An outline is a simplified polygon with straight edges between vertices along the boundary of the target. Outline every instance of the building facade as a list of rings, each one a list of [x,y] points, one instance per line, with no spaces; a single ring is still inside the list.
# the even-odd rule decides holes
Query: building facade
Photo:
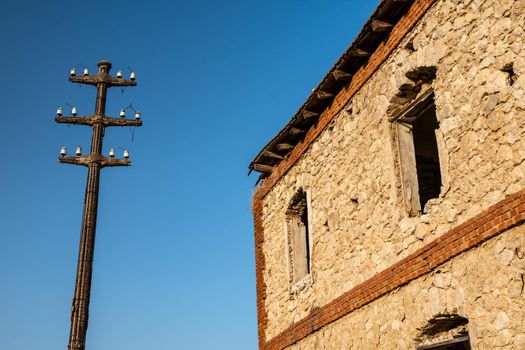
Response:
[[[525,0],[383,0],[351,45],[284,128],[260,152],[249,167],[261,173],[261,182],[253,197],[255,240],[259,349],[525,349],[525,113]]]

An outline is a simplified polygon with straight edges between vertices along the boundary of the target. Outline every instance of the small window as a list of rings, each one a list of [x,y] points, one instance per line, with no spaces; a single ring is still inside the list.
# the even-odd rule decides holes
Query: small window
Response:
[[[399,153],[404,196],[410,215],[414,216],[420,214],[429,200],[439,197],[442,183],[441,170],[436,132],[439,128],[436,113],[433,90],[430,88],[392,118],[397,124],[397,128],[399,147]]]
[[[421,333],[416,340],[420,345],[416,347],[416,350],[471,350],[470,341],[468,331],[468,319],[467,319],[456,314],[445,314],[441,315],[438,315],[429,321],[429,322],[421,331]]]
[[[308,209],[306,192],[301,189],[294,195],[286,214],[288,241],[288,245],[290,265],[290,278],[293,285],[310,273],[310,251],[309,234]]]
[[[452,340],[442,342],[435,344],[417,347],[416,350],[471,350],[468,336],[463,336]]]

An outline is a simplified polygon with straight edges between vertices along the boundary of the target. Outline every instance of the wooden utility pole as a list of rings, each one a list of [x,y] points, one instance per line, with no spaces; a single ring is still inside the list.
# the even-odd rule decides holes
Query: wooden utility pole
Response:
[[[86,116],[77,116],[63,117],[59,112],[55,120],[58,123],[87,125],[92,127],[92,138],[90,154],[86,156],[79,155],[75,156],[69,156],[62,154],[59,158],[59,162],[86,166],[88,170],[82,221],[80,242],[75,289],[71,314],[71,328],[68,346],[68,350],[84,350],[88,323],[94,248],[96,229],[100,171],[103,167],[120,166],[130,166],[132,162],[128,159],[116,159],[111,155],[105,158],[102,154],[102,147],[105,128],[111,126],[142,126],[140,119],[134,120],[122,118],[112,118],[105,115],[107,88],[115,86],[137,86],[133,75],[131,80],[121,78],[121,73],[114,77],[110,76],[111,63],[103,60],[98,63],[99,70],[97,75],[91,75],[76,76],[73,71],[69,80],[76,83],[93,85],[97,87],[95,114]]]

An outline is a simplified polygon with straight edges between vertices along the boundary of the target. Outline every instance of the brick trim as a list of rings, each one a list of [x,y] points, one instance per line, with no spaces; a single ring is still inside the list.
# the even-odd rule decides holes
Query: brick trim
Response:
[[[414,2],[408,11],[395,25],[387,39],[379,45],[366,64],[362,66],[354,75],[348,85],[340,91],[334,99],[331,105],[323,111],[319,118],[318,123],[309,130],[302,141],[294,147],[287,158],[279,163],[273,170],[269,177],[257,189],[254,195],[255,198],[262,199],[273,187],[293,166],[308,149],[330,122],[373,75],[388,58],[400,43],[436,0],[414,0]]]
[[[254,216],[254,227],[255,237],[254,241],[255,247],[255,257],[256,279],[256,298],[257,310],[258,332],[258,339],[259,349],[264,349],[266,341],[265,330],[268,322],[267,313],[265,309],[266,284],[264,280],[263,272],[265,269],[265,258],[263,250],[264,236],[264,230],[262,221],[263,219],[263,214],[262,201],[254,201],[252,209]]]
[[[269,341],[265,343],[265,334],[267,323],[267,315],[264,309],[264,299],[266,288],[259,264],[257,272],[257,301],[259,320],[259,346],[261,350],[280,350],[292,345],[327,325],[396,289],[430,272],[454,257],[475,247],[483,242],[500,234],[513,227],[525,222],[525,189],[506,198],[446,233],[393,265],[353,288],[294,324]],[[262,226],[256,234],[256,244],[257,254],[262,254]],[[254,206],[254,211],[260,226],[262,217],[262,206]],[[258,256],[263,259],[258,262],[264,264],[264,257]]]
[[[294,165],[335,116],[339,113],[348,102],[361,88],[388,58],[404,38],[436,0],[415,0],[407,12],[397,23],[386,40],[378,46],[376,50],[371,56],[366,65],[362,66],[354,75],[348,86],[341,90],[335,98],[331,106],[322,113],[317,124],[309,130],[302,142],[293,149],[288,158],[284,160],[275,168],[270,176],[257,189],[253,197],[254,230],[255,236],[254,242],[255,246],[256,289],[259,349],[272,349],[277,347],[268,347],[278,341],[273,339],[267,345],[265,333],[268,322],[268,316],[264,306],[265,304],[266,286],[263,274],[265,267],[265,260],[262,246],[264,242],[263,213],[263,200],[266,195],[273,187]]]

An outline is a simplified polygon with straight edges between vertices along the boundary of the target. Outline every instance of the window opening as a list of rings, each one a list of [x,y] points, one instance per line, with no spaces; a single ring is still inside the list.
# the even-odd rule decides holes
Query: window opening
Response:
[[[432,104],[429,108],[421,112],[413,123],[413,131],[414,147],[416,162],[416,167],[419,191],[419,197],[421,208],[423,209],[428,200],[439,197],[441,186],[441,175],[438,148],[436,136],[436,130],[440,128],[436,116],[435,104]]]
[[[416,346],[416,350],[471,350],[467,326],[469,321],[467,319],[456,314],[444,314],[442,315],[438,315],[429,321],[429,323],[422,329],[420,336],[416,340],[420,343],[426,343],[428,344]]]
[[[310,273],[310,255],[309,232],[309,228],[307,202],[306,192],[300,189],[293,198],[287,212],[287,217],[288,235],[291,276],[291,282],[294,284]]]
[[[455,339],[435,344],[417,347],[416,350],[471,350],[468,336],[463,336]]]
[[[429,88],[411,103],[389,120],[397,122],[400,162],[404,193],[409,212],[412,216],[420,214],[429,200],[439,197],[442,183],[441,170],[436,132],[439,128],[439,123],[436,116],[436,112],[433,89]]]

